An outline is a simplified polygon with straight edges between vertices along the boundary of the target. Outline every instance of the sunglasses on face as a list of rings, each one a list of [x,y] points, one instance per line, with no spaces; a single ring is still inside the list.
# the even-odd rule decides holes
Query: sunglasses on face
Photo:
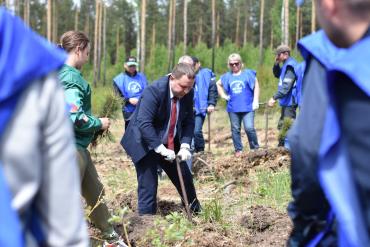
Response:
[[[231,67],[238,66],[240,65],[240,62],[235,62],[237,63],[229,63],[230,68]]]

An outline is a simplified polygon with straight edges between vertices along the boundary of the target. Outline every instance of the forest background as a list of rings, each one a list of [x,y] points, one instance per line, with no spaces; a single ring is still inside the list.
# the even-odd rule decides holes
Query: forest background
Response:
[[[0,2],[22,18],[31,28],[52,42],[59,43],[60,35],[69,30],[77,30],[84,31],[91,40],[91,54],[89,63],[83,67],[83,75],[93,86],[100,88],[94,91],[93,103],[97,112],[100,108],[105,97],[111,90],[113,77],[122,71],[125,58],[130,55],[135,56],[139,59],[141,71],[145,73],[150,83],[171,70],[179,57],[185,54],[196,56],[200,59],[202,66],[213,69],[218,77],[227,71],[227,58],[229,54],[236,52],[241,54],[245,68],[250,68],[257,71],[257,76],[261,86],[261,93],[260,102],[264,102],[272,96],[277,86],[277,80],[273,77],[271,69],[274,61],[274,48],[280,44],[289,44],[294,50],[291,55],[301,60],[295,48],[298,39],[317,30],[314,1],[310,1],[301,8],[296,7],[295,0],[129,0],[8,0]]]

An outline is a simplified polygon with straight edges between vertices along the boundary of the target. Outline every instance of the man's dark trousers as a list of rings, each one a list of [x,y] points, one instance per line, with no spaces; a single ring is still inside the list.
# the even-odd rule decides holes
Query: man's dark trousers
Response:
[[[160,166],[165,172],[176,188],[182,198],[182,194],[179,180],[176,163],[175,161],[171,162],[165,160],[161,155],[154,152],[155,151],[150,151],[146,156],[135,164],[137,174],[138,186],[138,208],[139,214],[155,214],[157,206],[156,200],[158,183],[157,166]],[[200,212],[200,206],[199,202],[196,198],[195,188],[192,180],[192,176],[187,166],[186,162],[181,162],[180,166],[181,168],[186,191],[191,210],[194,212]]]

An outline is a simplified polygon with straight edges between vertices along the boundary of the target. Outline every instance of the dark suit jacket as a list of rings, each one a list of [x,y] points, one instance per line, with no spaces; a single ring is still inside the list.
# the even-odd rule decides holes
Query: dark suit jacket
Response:
[[[151,85],[145,88],[138,104],[132,117],[129,125],[121,141],[121,144],[127,153],[132,159],[135,164],[139,161],[150,151],[162,144],[162,139],[165,133],[168,123],[170,115],[170,99],[169,76],[165,76],[156,81]],[[189,93],[179,100],[180,108],[176,129],[177,129],[175,140],[175,150],[177,151],[181,143],[186,143],[190,144],[193,136],[194,127],[193,100],[194,93],[193,88]]]

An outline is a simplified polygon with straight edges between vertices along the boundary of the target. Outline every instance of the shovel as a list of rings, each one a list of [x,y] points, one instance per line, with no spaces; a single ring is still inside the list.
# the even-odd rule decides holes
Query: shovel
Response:
[[[186,214],[187,212],[187,217],[190,222],[192,221],[192,217],[189,206],[188,199],[184,183],[183,178],[182,171],[180,166],[180,162],[181,162],[179,157],[177,157],[176,160],[177,169],[178,173],[179,180],[183,198],[184,199]]]

